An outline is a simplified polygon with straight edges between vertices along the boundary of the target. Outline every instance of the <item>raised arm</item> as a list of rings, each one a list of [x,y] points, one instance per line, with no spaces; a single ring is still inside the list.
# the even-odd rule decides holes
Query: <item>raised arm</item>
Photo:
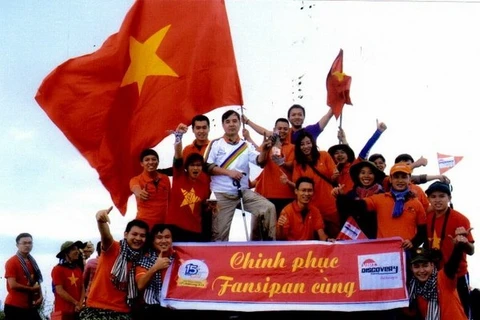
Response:
[[[97,226],[100,233],[101,238],[101,242],[103,250],[107,250],[113,244],[114,240],[112,235],[111,234],[109,226],[110,221],[109,216],[109,214],[113,208],[113,206],[110,207],[110,208],[98,211],[96,214]]]
[[[255,123],[248,118],[244,115],[242,115],[242,121],[245,125],[249,125],[254,131],[263,136],[268,136],[268,137],[272,136],[273,132],[269,130],[268,130],[261,126]]]
[[[377,121],[377,128],[373,135],[370,138],[360,152],[358,156],[360,159],[364,160],[368,159],[368,155],[370,151],[374,144],[375,144],[382,134],[387,128],[387,126],[382,122],[378,122],[378,118]]]

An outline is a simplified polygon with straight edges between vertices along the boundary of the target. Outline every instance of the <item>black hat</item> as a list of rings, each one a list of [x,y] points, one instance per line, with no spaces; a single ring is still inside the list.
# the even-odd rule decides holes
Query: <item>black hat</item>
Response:
[[[355,154],[354,152],[348,144],[339,144],[331,146],[328,150],[328,152],[332,158],[333,158],[336,151],[338,150],[342,150],[346,153],[348,158],[348,162],[351,163],[355,160]]]
[[[425,192],[428,195],[426,196],[430,196],[430,194],[436,191],[438,191],[446,194],[449,196],[451,196],[451,186],[448,184],[443,182],[437,181],[436,181],[429,186]]]
[[[355,164],[350,167],[350,176],[352,179],[355,185],[359,185],[359,176],[360,170],[364,167],[369,167],[374,175],[375,182],[381,184],[386,176],[384,172],[383,172],[379,169],[377,167],[373,162],[365,160],[364,160]]]
[[[421,247],[416,248],[411,250],[410,261],[411,264],[421,262],[432,262],[436,263],[440,261],[442,257],[441,251],[437,249],[429,249]]]
[[[75,241],[77,242],[69,241],[65,241],[61,246],[60,252],[55,256],[58,258],[63,258],[65,252],[66,252],[72,248],[74,246],[75,246],[79,249],[83,249],[86,245],[86,243],[84,243],[81,241]]]

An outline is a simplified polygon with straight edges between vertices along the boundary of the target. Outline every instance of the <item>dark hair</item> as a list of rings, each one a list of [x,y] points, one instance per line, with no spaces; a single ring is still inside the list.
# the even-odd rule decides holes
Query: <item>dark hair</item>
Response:
[[[98,241],[96,245],[96,251],[98,256],[100,256],[101,252],[101,241]]]
[[[320,153],[317,146],[316,142],[312,135],[304,130],[301,130],[295,141],[295,158],[298,163],[301,164],[302,168],[305,169],[308,163],[312,163],[314,165],[316,164],[320,157]],[[302,140],[306,137],[310,139],[312,143],[312,148],[311,152],[312,160],[311,162],[309,161],[308,160],[301,150],[301,144]]]
[[[415,162],[412,156],[409,154],[403,153],[405,154],[401,154],[396,157],[394,163],[406,162],[408,161]]]
[[[222,123],[233,114],[235,114],[238,119],[240,120],[240,116],[239,113],[233,110],[229,110],[225,112],[222,116]]]
[[[16,238],[16,243],[18,244],[21,238],[31,238],[33,239],[32,235],[29,233],[20,233]]]
[[[375,160],[380,159],[384,162],[386,162],[386,161],[383,155],[378,153],[374,153],[376,154],[372,154],[368,159],[368,161],[374,162]]]
[[[149,231],[149,229],[148,224],[144,221],[139,219],[135,219],[133,220],[129,221],[126,227],[125,232],[130,232],[131,229],[135,226],[146,230],[147,235]]]
[[[312,184],[313,188],[315,185],[314,180],[312,178],[304,176],[302,176],[298,178],[295,183],[295,189],[299,190],[298,189],[301,183],[308,183]]]
[[[195,126],[195,122],[206,121],[209,128],[210,126],[210,121],[208,117],[202,114],[198,114],[200,115],[197,115],[192,118],[191,125],[193,127]]]
[[[186,160],[185,161],[184,167],[187,168],[193,163],[197,161],[200,161],[203,167],[204,161],[204,160],[203,156],[198,153],[194,152],[187,156]]]
[[[283,122],[289,124],[289,123],[288,119],[284,118],[278,118],[275,122],[275,127],[279,122]]]
[[[288,110],[287,115],[288,119],[290,116],[290,112],[291,114],[292,109],[301,109],[304,117],[306,113],[305,110],[306,109],[302,106],[298,104],[296,104],[292,105]]]
[[[152,228],[152,229],[148,235],[147,242],[147,247],[151,249],[153,248],[153,242],[155,238],[155,234],[156,235],[159,233],[163,233],[164,230],[167,229],[171,231],[172,235],[172,241],[174,234],[175,226],[170,224],[155,224]]]
[[[155,150],[151,149],[145,149],[141,152],[140,157],[140,162],[142,162],[145,157],[151,155],[155,156],[157,159],[158,161],[159,159],[158,153]]]

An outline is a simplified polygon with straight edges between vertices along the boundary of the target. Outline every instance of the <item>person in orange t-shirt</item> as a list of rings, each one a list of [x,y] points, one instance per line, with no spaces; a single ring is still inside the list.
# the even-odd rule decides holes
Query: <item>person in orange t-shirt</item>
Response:
[[[43,301],[43,296],[41,286],[43,279],[42,274],[34,258],[30,253],[33,247],[33,239],[31,234],[27,233],[20,233],[16,238],[17,253],[6,261],[5,266],[5,274],[7,293],[5,300],[4,311],[6,319],[20,319],[41,320],[38,310]]]
[[[470,222],[468,218],[459,212],[453,209],[453,205],[451,205],[451,192],[450,185],[437,181],[430,185],[426,191],[425,191],[431,204],[432,211],[427,213],[427,227],[429,242],[431,248],[440,250],[442,253],[442,259],[439,264],[440,269],[446,264],[454,249],[454,244],[450,241],[449,237],[455,235],[459,227],[464,229],[463,235],[469,240],[465,244],[465,249],[462,255],[458,269],[456,274],[457,278],[457,290],[466,314],[470,315],[470,288],[467,255],[474,255],[474,240],[470,231],[471,229]]]
[[[291,180],[294,157],[294,145],[287,142],[287,135],[289,127],[288,119],[280,118],[275,121],[274,133],[270,138],[272,141],[272,148],[270,149],[263,169],[257,180],[255,187],[255,191],[266,198],[275,205],[277,215],[279,215],[283,208],[294,200],[295,196],[293,188],[289,185],[281,182],[282,176],[286,176],[286,179]]]
[[[146,149],[141,152],[140,159],[140,163],[144,172],[130,180],[130,189],[135,195],[137,206],[137,211],[136,218],[144,221],[148,224],[150,228],[157,223],[164,223],[168,208],[168,201],[171,187],[170,180],[168,176],[157,171],[159,160],[158,153],[152,149]]]
[[[334,186],[334,182],[338,176],[338,171],[334,162],[330,155],[325,151],[319,151],[315,141],[307,131],[301,132],[295,144],[295,157],[292,177],[294,182],[289,182],[293,187],[297,179],[304,176],[312,178],[315,184],[315,188],[311,204],[317,208],[321,212],[325,225],[325,231],[330,238],[336,238],[341,228],[339,215],[337,211],[336,200],[331,192]]]
[[[66,241],[61,246],[60,252],[55,256],[59,259],[59,263],[52,269],[51,275],[55,298],[54,303],[54,307],[52,315],[58,314],[66,319],[78,319],[79,313],[83,307],[85,296],[85,289],[84,285],[83,272],[78,262],[80,255],[80,251],[87,244],[80,241]]]
[[[96,212],[97,225],[101,238],[102,253],[99,258],[97,269],[86,302],[86,306],[80,313],[80,319],[91,319],[120,320],[131,319],[133,310],[138,296],[137,286],[135,284],[135,268],[138,262],[144,254],[143,250],[149,230],[148,225],[144,221],[136,219],[130,221],[127,225],[124,232],[124,238],[119,241],[115,241],[110,231],[109,222],[110,224],[109,214],[113,207]]]
[[[174,146],[173,174],[172,185],[169,201],[169,207],[165,222],[167,224],[173,225],[176,230],[171,230],[175,233],[177,242],[205,242],[211,240],[211,232],[202,229],[207,227],[203,220],[207,214],[211,214],[211,210],[207,213],[208,206],[207,203],[211,193],[209,184],[211,180],[203,170],[204,162],[203,156],[195,152],[189,154],[184,163],[182,152],[182,136],[187,130],[187,126],[183,124],[179,124],[176,130],[176,134],[178,138]]]
[[[367,159],[369,151],[387,128],[384,123],[377,120],[377,129],[367,142],[360,152],[357,158],[355,158],[355,153],[348,144],[344,130],[340,127],[338,132],[339,144],[331,146],[328,151],[337,166],[339,173],[337,180],[338,185],[344,185],[344,189],[348,192],[354,187],[354,182],[351,177],[350,172],[350,168],[355,164]]]
[[[411,169],[408,165],[400,163],[393,166],[390,171],[391,189],[389,192],[374,195],[366,197],[360,200],[353,200],[344,195],[342,191],[337,192],[337,203],[340,212],[374,212],[377,216],[377,238],[400,237],[403,239],[402,248],[407,249],[420,246],[422,243],[428,245],[426,225],[426,214],[424,208],[413,192],[409,190]]]
[[[319,210],[315,207],[310,205],[314,191],[314,180],[308,177],[301,177],[296,180],[295,193],[297,199],[285,207],[282,211],[278,219],[276,226],[276,236],[277,240],[287,240],[291,241],[304,240],[313,240],[317,239],[326,241],[328,237],[324,230],[324,223]]]
[[[191,123],[192,129],[195,139],[192,143],[188,145],[183,148],[183,158],[185,159],[192,153],[198,153],[203,156],[209,143],[210,143],[209,136],[210,126],[210,122],[208,117],[202,114],[200,114],[193,117]]]
[[[406,310],[410,315],[415,314],[419,314],[422,319],[449,320],[464,320],[468,319],[464,312],[456,287],[456,271],[459,265],[462,254],[468,247],[468,241],[467,237],[463,235],[464,229],[451,236],[448,240],[453,242],[454,248],[448,261],[442,269],[437,270],[436,264],[441,254],[433,253],[439,250],[432,250],[421,248],[414,250],[411,254],[410,264],[413,277],[408,284],[410,303],[410,308]]]

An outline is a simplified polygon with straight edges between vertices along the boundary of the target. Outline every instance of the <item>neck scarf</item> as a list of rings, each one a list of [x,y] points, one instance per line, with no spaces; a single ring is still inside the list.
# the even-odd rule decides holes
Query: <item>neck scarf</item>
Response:
[[[119,290],[123,291],[127,291],[127,303],[130,307],[138,294],[137,287],[135,281],[135,267],[137,262],[141,256],[141,252],[131,249],[128,245],[125,239],[120,241],[120,253],[117,258],[112,268],[111,273],[111,280],[115,287]],[[132,262],[132,267],[128,271],[128,261]]]
[[[364,198],[378,193],[382,191],[383,191],[383,189],[381,185],[377,183],[369,187],[357,186],[355,189],[356,194],[358,199],[364,199]]]
[[[160,304],[161,291],[162,287],[162,274],[161,270],[156,272],[155,273],[153,279],[149,282],[148,286],[144,289],[144,302],[149,305]],[[148,254],[143,257],[137,264],[149,270],[155,263],[158,257],[158,253],[154,250],[150,250]],[[173,259],[173,254],[169,256],[170,261],[174,260]]]
[[[27,262],[23,256],[18,252],[17,251],[16,255],[19,260],[25,275],[28,280],[28,285],[33,286],[36,282],[40,283],[44,280],[43,279],[41,272],[35,259],[29,254],[28,253],[27,258],[30,262],[34,270],[34,275],[33,280],[27,266]]]
[[[425,320],[440,320],[440,311],[438,303],[438,293],[437,282],[438,272],[435,266],[431,275],[427,281],[424,284],[420,283],[414,276],[410,281],[410,290],[409,294],[410,298],[410,303],[413,304],[418,296],[421,296],[427,300],[428,302],[427,314]]]
[[[401,191],[391,190],[391,194],[393,195],[395,201],[395,205],[393,210],[392,217],[396,218],[401,216],[403,212],[406,194],[407,195],[410,191],[408,187],[405,191]]]

